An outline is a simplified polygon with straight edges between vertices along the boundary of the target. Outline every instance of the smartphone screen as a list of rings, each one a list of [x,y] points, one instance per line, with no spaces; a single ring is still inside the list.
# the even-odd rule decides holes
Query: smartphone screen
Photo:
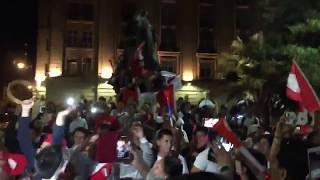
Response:
[[[222,142],[221,144],[228,153],[233,147],[233,144],[225,141],[226,142]]]
[[[126,136],[122,136],[122,138],[121,136],[117,142],[117,158],[120,160],[126,159],[130,159],[131,142],[130,142]]]
[[[219,121],[219,119],[209,118],[210,119],[205,119],[204,123],[204,127],[211,128]]]

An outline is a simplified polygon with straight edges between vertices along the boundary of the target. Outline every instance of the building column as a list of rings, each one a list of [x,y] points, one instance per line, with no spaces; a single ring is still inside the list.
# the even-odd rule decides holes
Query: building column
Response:
[[[64,0],[55,0],[51,1],[51,11],[50,13],[52,14],[51,19],[51,26],[50,39],[51,43],[50,52],[50,59],[49,72],[50,76],[60,76],[62,73],[63,60],[64,60],[63,56],[64,52],[64,40],[65,14],[65,10],[66,4]]]
[[[97,38],[98,44],[98,74],[105,78],[110,78],[112,74],[112,69],[111,65],[109,61],[112,60],[116,60],[116,54],[117,42],[115,35],[119,33],[120,29],[116,27],[120,26],[120,12],[119,5],[115,5],[118,3],[111,1],[100,0],[97,7],[98,11],[98,31],[97,29],[98,34]]]
[[[217,9],[216,28],[216,35],[218,43],[218,50],[219,52],[224,51],[228,51],[232,42],[234,39],[235,16],[235,5],[234,0],[225,0],[221,1],[216,1],[217,5]]]
[[[189,1],[181,0],[177,0],[177,37],[178,47],[182,55],[181,59],[182,61],[181,67],[181,71],[182,79],[186,81],[192,81],[196,76],[195,63],[197,47],[198,37],[197,33],[198,5],[197,0],[187,0]]]
[[[235,36],[235,0],[225,0],[221,1],[216,1],[217,5],[216,8],[217,12],[216,23],[216,28],[215,35],[217,42],[218,57],[217,58],[217,78],[221,78],[222,76],[223,70],[221,67],[224,65],[223,58],[220,57],[221,53],[222,52],[226,52],[230,51],[230,48]]]
[[[49,35],[50,29],[50,6],[50,0],[43,0],[38,2],[38,14],[40,14],[38,17],[38,23],[37,44],[37,55],[36,60],[35,75],[35,79],[39,87],[41,84],[41,82],[45,80],[46,72],[46,66],[49,62],[50,44],[50,33]]]

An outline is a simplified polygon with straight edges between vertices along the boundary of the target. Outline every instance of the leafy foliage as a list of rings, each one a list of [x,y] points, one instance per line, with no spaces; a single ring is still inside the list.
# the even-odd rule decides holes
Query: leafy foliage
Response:
[[[256,18],[259,22],[260,32],[253,34],[247,42],[244,42],[238,38],[231,44],[231,55],[225,55],[228,65],[232,64],[233,71],[238,73],[243,85],[248,87],[252,91],[257,91],[261,90],[271,77],[275,75],[279,77],[281,82],[288,76],[284,73],[289,71],[292,60],[295,60],[301,67],[306,76],[319,95],[320,95],[320,6],[320,1],[316,0],[307,0],[303,1],[299,0],[258,0],[256,6]]]
[[[253,35],[249,38],[248,42],[245,43],[239,38],[232,43],[231,48],[232,51],[231,54],[226,54],[224,55],[226,63],[226,69],[228,73],[232,72],[236,72],[240,79],[239,83],[244,87],[253,95],[254,93],[256,100],[264,87],[266,82],[273,76],[279,76],[283,71],[284,64],[271,58],[272,56],[269,50],[268,44],[265,43],[263,34],[264,33],[260,32]]]
[[[272,121],[272,114],[269,110],[272,97],[275,93],[285,96],[286,80],[293,60],[297,62],[319,96],[320,96],[320,1],[318,0],[258,0],[256,3],[255,11],[256,27],[254,27],[257,33],[254,34],[245,42],[238,38],[234,40],[231,46],[231,52],[223,56],[226,63],[226,70],[227,74],[238,74],[239,84],[254,95],[257,109],[255,111],[265,119],[267,123]],[[289,106],[292,103],[284,99]]]

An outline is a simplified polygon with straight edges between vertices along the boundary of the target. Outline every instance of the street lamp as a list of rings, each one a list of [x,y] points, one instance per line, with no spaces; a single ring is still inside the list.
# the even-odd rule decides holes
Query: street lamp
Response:
[[[27,53],[28,47],[28,43],[24,43],[24,56],[13,61],[13,63],[17,68],[21,70],[24,69],[28,69],[32,67],[27,63],[28,59],[28,51]]]
[[[26,64],[22,62],[20,62],[16,64],[17,68],[20,69],[25,69],[26,68]]]

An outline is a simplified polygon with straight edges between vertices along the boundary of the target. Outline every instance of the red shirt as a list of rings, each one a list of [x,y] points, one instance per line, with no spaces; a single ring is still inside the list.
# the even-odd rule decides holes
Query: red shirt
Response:
[[[96,129],[97,129],[102,126],[100,125],[107,124],[109,125],[111,130],[116,130],[120,128],[120,125],[117,119],[116,118],[116,117],[108,115],[107,113],[100,113],[102,114],[97,114],[95,118],[95,125]]]
[[[109,131],[101,133],[100,132],[99,138],[97,142],[96,153],[96,160],[101,163],[111,163],[116,161],[117,159],[117,145],[118,137],[119,135],[117,131]]]

